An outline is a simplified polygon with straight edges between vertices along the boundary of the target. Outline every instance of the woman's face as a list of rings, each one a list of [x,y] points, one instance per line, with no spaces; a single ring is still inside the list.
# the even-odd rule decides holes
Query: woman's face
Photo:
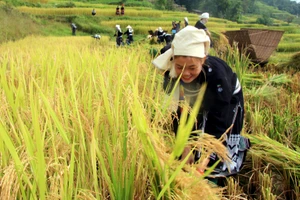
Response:
[[[178,77],[179,77],[182,72],[181,80],[185,83],[189,83],[196,79],[201,72],[202,68],[203,63],[204,65],[205,59],[206,58],[199,58],[187,56],[175,56],[174,58],[175,70]]]
[[[208,20],[207,18],[204,18],[200,20],[203,22],[201,23],[205,24],[209,21]]]

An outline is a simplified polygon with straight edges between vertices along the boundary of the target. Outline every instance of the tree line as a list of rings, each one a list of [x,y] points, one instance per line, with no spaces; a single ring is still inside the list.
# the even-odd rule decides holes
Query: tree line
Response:
[[[185,7],[187,11],[192,12],[198,11],[199,12],[209,12],[213,17],[223,18],[234,21],[239,21],[239,20],[243,14],[256,14],[267,15],[255,4],[258,2],[271,6],[278,9],[278,10],[285,11],[293,15],[299,16],[297,15],[300,14],[300,3],[296,3],[295,1],[285,0],[156,0],[157,7],[170,10],[174,10],[174,3]],[[289,19],[285,19],[286,21]]]

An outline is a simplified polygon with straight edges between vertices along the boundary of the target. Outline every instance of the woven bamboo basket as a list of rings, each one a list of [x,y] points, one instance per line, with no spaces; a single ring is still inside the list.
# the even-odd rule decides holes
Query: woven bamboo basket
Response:
[[[273,30],[261,29],[241,29],[239,30],[231,31],[227,31],[223,33],[227,38],[229,42],[230,45],[232,46],[236,45],[241,53],[244,53],[254,62],[262,63],[267,61],[273,52],[277,47],[279,43],[284,32],[284,31]]]

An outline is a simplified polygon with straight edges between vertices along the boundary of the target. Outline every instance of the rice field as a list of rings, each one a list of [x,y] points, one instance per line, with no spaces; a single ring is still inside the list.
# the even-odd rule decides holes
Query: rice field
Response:
[[[113,42],[105,39],[96,43],[91,37],[67,37],[63,38],[47,37],[29,37],[16,43],[7,43],[1,47],[1,86],[2,90],[1,98],[3,102],[1,109],[1,127],[2,136],[0,140],[1,146],[1,197],[7,199],[21,198],[26,199],[108,199],[123,199],[166,198],[172,196],[177,198],[194,195],[190,191],[200,186],[207,189],[197,195],[208,195],[213,199],[218,199],[221,193],[220,189],[211,187],[205,179],[181,172],[182,165],[166,152],[171,150],[163,138],[170,138],[172,134],[163,129],[162,124],[167,124],[166,118],[168,114],[162,105],[162,91],[159,83],[161,79],[156,73],[150,62],[151,58],[147,50],[141,47],[135,47],[137,51],[133,51],[129,48],[116,48]],[[220,141],[207,139],[201,143],[213,141],[222,145]],[[190,180],[191,184],[186,185],[184,180]],[[159,190],[158,185],[163,185]]]
[[[18,7],[18,10],[25,13],[28,13],[36,15],[87,15],[87,16],[91,15],[92,8],[43,8],[23,7]],[[139,10],[132,8],[126,8],[126,15],[129,16],[136,17],[140,16],[147,17],[161,17],[163,13],[161,12],[163,11],[153,10]],[[115,6],[113,7],[105,8],[97,8],[97,12],[103,16],[111,16],[115,14]]]
[[[148,52],[154,48],[160,49],[161,45],[138,42],[130,46],[116,47],[114,38],[108,35],[102,35],[101,41],[97,41],[89,36],[71,36],[57,37],[31,36],[15,42],[8,42],[0,46],[0,96],[2,103],[0,107],[1,117],[0,132],[0,196],[4,199],[214,199],[300,199],[300,142],[300,76],[299,72],[289,72],[279,73],[269,67],[263,68],[250,64],[249,60],[231,48],[224,54],[220,55],[212,49],[211,54],[219,56],[228,62],[241,80],[245,96],[245,124],[242,134],[250,138],[252,145],[242,172],[235,178],[228,178],[226,188],[218,187],[206,179],[212,169],[203,175],[196,174],[195,165],[189,166],[175,159],[187,140],[187,133],[191,128],[192,120],[181,126],[181,136],[175,139],[171,129],[170,113],[166,108],[162,86],[163,77],[151,64],[152,57]],[[128,18],[122,19],[114,18],[99,21],[99,25],[114,28],[115,24],[136,26],[142,36],[149,30],[159,26],[170,30],[172,18],[183,19],[188,13],[155,12],[160,19],[151,21],[151,11],[128,9]],[[281,63],[287,61],[297,50],[298,33],[295,27],[282,27],[287,31],[279,44],[278,49],[270,58],[270,63]],[[35,9],[20,7],[19,10],[37,15],[48,11],[50,15],[86,15],[91,13],[91,8],[67,9]],[[205,146],[208,156],[213,150],[221,158],[225,159],[225,150],[221,142],[205,134],[196,145]],[[212,18],[208,25],[210,30],[219,33],[225,30],[238,29],[247,25],[240,25],[221,19]],[[188,15],[191,25],[196,22],[198,15]],[[143,13],[138,20],[134,20],[135,12]],[[108,16],[115,11],[107,9],[103,15]]]

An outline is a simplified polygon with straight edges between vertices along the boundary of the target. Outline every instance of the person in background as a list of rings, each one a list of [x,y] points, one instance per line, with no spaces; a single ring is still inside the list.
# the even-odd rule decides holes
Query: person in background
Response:
[[[116,25],[116,31],[114,35],[115,37],[116,35],[116,45],[118,46],[123,45],[123,38],[122,37],[123,33],[120,27],[120,25]]]
[[[177,34],[180,30],[180,28],[181,24],[180,26],[181,22],[180,20],[177,24],[176,22],[176,32]]]
[[[124,15],[125,13],[124,3],[123,5],[122,3],[121,10],[121,15]]]
[[[185,27],[188,26],[189,22],[188,23],[188,18],[186,17],[184,17],[184,23]]]
[[[116,8],[116,15],[120,15],[120,7],[118,5]]]
[[[171,31],[172,35],[172,39],[173,39],[175,34],[176,34],[177,27],[175,26],[177,26],[176,21],[172,21],[172,27]]]
[[[96,15],[96,10],[94,9],[93,8],[92,13],[93,16]]]
[[[171,44],[172,40],[172,35],[167,33],[166,34],[165,32],[164,39],[166,43],[166,45],[167,45]]]
[[[173,110],[173,130],[176,136],[180,120],[182,109],[179,102],[185,101],[192,108],[197,100],[198,94],[202,85],[207,84],[201,107],[196,118],[193,130],[201,130],[202,133],[206,133],[214,136],[218,139],[223,136],[225,140],[224,144],[227,148],[228,152],[228,156],[232,161],[229,163],[220,162],[215,169],[215,175],[228,176],[235,174],[241,170],[241,167],[246,155],[247,150],[250,146],[249,140],[240,135],[243,126],[244,112],[244,101],[242,88],[237,76],[226,62],[216,57],[208,55],[210,47],[210,39],[205,31],[192,26],[187,26],[175,35],[175,37],[168,49],[152,61],[155,66],[164,72],[164,82],[163,87],[169,99],[173,90],[172,99],[176,105],[171,107]],[[218,161],[218,156],[214,153],[204,160],[196,171],[203,174],[207,167],[211,166]],[[201,155],[200,150],[195,150],[187,160],[187,164],[192,164],[197,162]],[[185,159],[192,150],[192,146],[186,145],[180,157],[181,160]],[[196,139],[198,134],[185,133],[190,135],[190,139]],[[176,82],[180,78],[179,82],[176,86]]]
[[[157,31],[158,43],[163,43],[164,41],[164,39],[165,33],[161,27],[159,27]]]
[[[129,25],[125,28],[127,28],[127,31],[123,34],[127,35],[126,43],[129,45],[134,41],[133,38],[133,32],[134,32],[131,26]]]
[[[210,38],[211,37],[211,33],[209,31],[206,26],[206,24],[208,21],[209,17],[209,13],[206,12],[199,16],[199,18],[201,19],[196,22],[195,27],[199,29],[203,29],[207,34]]]
[[[75,23],[71,23],[72,35],[74,35],[75,37],[76,33],[77,27]]]

